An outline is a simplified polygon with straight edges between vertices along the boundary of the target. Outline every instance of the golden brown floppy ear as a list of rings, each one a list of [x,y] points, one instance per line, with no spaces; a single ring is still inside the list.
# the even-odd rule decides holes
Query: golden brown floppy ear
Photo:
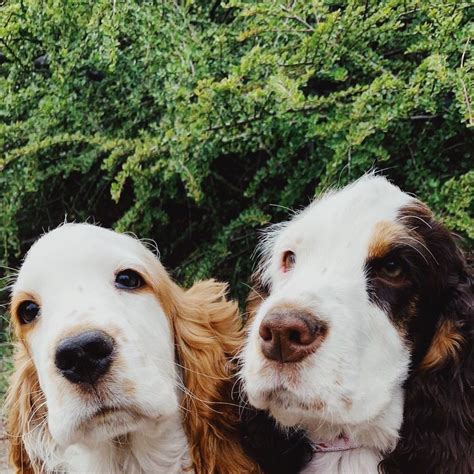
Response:
[[[258,468],[243,452],[239,438],[239,409],[237,400],[232,400],[232,390],[235,380],[236,365],[233,360],[242,344],[243,337],[237,304],[226,300],[225,294],[227,288],[225,284],[211,280],[196,283],[190,290],[181,293],[175,300],[175,312],[173,322],[178,361],[184,367],[183,374],[186,393],[182,402],[185,419],[185,424],[191,448],[195,471],[202,474],[209,473],[230,474],[259,472]]]
[[[35,472],[40,472],[40,467],[31,460],[26,451],[24,441],[24,435],[32,430],[46,415],[46,407],[44,403],[44,396],[39,385],[36,370],[31,359],[24,346],[20,343],[16,346],[15,361],[15,369],[7,395],[6,402],[6,409],[8,413],[8,431],[10,458],[11,465],[15,468],[15,472],[23,474],[31,474]]]

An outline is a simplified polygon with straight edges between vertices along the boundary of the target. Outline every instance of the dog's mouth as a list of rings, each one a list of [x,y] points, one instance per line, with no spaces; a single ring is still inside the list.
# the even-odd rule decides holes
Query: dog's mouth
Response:
[[[75,413],[64,414],[53,419],[50,425],[54,439],[61,445],[68,446],[75,443],[89,444],[94,445],[99,442],[111,440],[147,429],[159,423],[161,416],[159,412],[141,409],[138,405],[118,404],[97,403],[92,405],[80,407]]]
[[[324,401],[318,399],[304,400],[297,396],[286,391],[280,391],[272,394],[269,401],[281,408],[289,409],[294,408],[303,411],[318,412],[324,409],[325,405]]]
[[[282,410],[302,412],[320,413],[325,410],[326,405],[324,401],[316,398],[312,399],[306,399],[287,387],[283,384],[280,384],[272,389],[263,391],[258,396],[258,397],[262,405],[271,411],[275,410],[282,411]]]
[[[104,418],[110,415],[114,415],[119,414],[124,411],[125,411],[124,408],[110,407],[103,406],[98,409],[91,417],[91,419],[95,419]]]
[[[121,407],[113,406],[100,406],[94,411],[83,418],[79,423],[77,427],[78,431],[86,435],[95,433],[99,431],[102,433],[109,433],[110,437],[136,430],[142,421],[149,419],[149,417],[139,411],[135,408],[125,406]]]
[[[137,410],[136,408],[127,406],[100,406],[97,410],[87,417],[82,423],[106,421],[110,419],[118,418],[123,418],[137,420],[145,417],[145,415]]]
[[[272,390],[263,393],[263,398],[269,403],[280,406],[285,408],[289,408],[298,404],[298,397],[283,386],[280,386]]]

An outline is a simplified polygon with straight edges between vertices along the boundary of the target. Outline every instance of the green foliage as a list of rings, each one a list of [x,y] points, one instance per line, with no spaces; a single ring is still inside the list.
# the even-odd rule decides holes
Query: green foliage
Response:
[[[12,359],[13,347],[12,343],[4,341],[0,341],[0,401],[3,401],[7,390],[10,375],[13,371],[13,363]],[[0,416],[0,420],[4,414],[2,413]]]
[[[174,2],[83,0],[9,0],[0,11],[0,171],[0,261],[12,267],[40,232],[63,221],[91,218],[107,226],[157,239],[163,260],[186,285],[197,278],[215,276],[231,281],[237,294],[245,294],[257,230],[269,222],[287,218],[287,208],[303,207],[316,193],[329,186],[343,184],[372,169],[382,169],[399,185],[429,203],[452,229],[473,240],[472,201],[473,100],[472,9],[469,2],[438,0],[351,0],[275,1],[249,2],[230,0],[226,3],[184,0]]]

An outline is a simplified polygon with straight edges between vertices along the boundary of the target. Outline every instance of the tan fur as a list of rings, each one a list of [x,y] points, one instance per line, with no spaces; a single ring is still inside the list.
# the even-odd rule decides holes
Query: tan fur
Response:
[[[186,391],[182,404],[186,430],[188,435],[194,467],[197,473],[212,473],[229,474],[258,472],[258,468],[244,453],[239,443],[237,427],[239,423],[238,404],[238,395],[232,396],[232,390],[236,368],[233,359],[236,355],[243,341],[237,304],[225,300],[226,285],[211,280],[196,283],[192,288],[185,292],[178,288],[181,294],[174,300],[172,317],[178,361],[184,367],[183,374]],[[174,292],[170,292],[165,296],[169,297]],[[168,305],[173,304],[168,299]]]
[[[29,432],[43,420],[46,415],[46,408],[43,404],[44,400],[44,396],[40,388],[35,368],[23,344],[18,344],[16,349],[15,364],[15,371],[12,378],[6,401],[6,408],[9,415],[7,429],[10,445],[9,457],[11,465],[15,467],[15,472],[23,474],[31,474],[35,472],[41,472],[36,465],[34,468],[26,452],[23,438],[24,434]]]
[[[457,329],[452,321],[448,320],[442,323],[438,329],[434,337],[431,345],[421,364],[421,369],[430,369],[440,365],[445,360],[449,357],[456,358],[463,342],[463,337]]]
[[[368,251],[368,259],[373,259],[382,257],[389,251],[392,244],[407,234],[406,230],[401,224],[388,221],[381,221],[376,224],[373,235],[369,244]]]

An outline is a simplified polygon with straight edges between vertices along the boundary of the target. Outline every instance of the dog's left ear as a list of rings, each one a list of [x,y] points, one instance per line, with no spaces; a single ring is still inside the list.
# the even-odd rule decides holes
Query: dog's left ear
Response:
[[[173,322],[178,362],[183,366],[184,383],[186,390],[182,403],[186,427],[190,442],[195,471],[201,473],[235,474],[237,472],[251,473],[258,472],[258,468],[243,452],[239,438],[239,412],[237,390],[233,400],[233,387],[235,383],[236,365],[235,358],[243,342],[240,317],[237,304],[226,299],[226,285],[211,280],[197,283],[174,300],[175,310]]]
[[[473,348],[473,317],[474,306],[472,269],[450,232],[434,219],[428,208],[418,204],[407,211],[408,224],[417,241],[421,242],[426,261],[431,265],[424,271],[423,280],[425,286],[423,318],[418,318],[417,332],[424,333],[426,339],[414,359],[411,374],[405,385],[404,419],[397,448],[381,464],[382,472],[433,472],[459,474],[474,472],[474,451],[473,435],[474,431],[473,390],[474,381]]]
[[[49,435],[46,425],[46,407],[43,393],[40,387],[35,367],[30,357],[22,343],[17,343],[15,350],[15,368],[8,391],[5,406],[8,413],[8,430],[10,458],[10,462],[16,473],[27,474],[32,474],[36,472],[41,472],[41,461],[32,455],[32,448],[36,446],[35,440],[43,438],[48,439]]]

